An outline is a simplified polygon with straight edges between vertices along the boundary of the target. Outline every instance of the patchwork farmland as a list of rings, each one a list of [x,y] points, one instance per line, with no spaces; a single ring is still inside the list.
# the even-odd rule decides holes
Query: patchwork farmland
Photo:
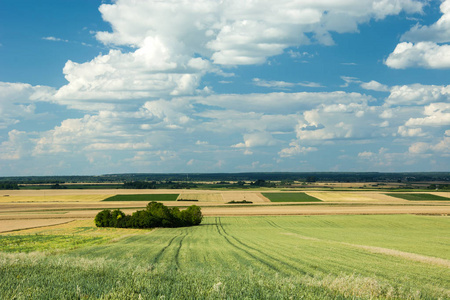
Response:
[[[83,299],[138,299],[155,298],[176,299],[183,298],[230,299],[293,298],[322,299],[445,299],[450,297],[449,217],[450,203],[446,193],[421,193],[420,200],[409,200],[377,192],[341,192],[315,191],[299,192],[168,190],[123,190],[49,191],[35,191],[8,191],[8,196],[1,197],[0,208],[0,299],[78,298]],[[104,208],[119,208],[128,214],[146,206],[148,200],[158,200],[169,206],[188,207],[194,199],[201,208],[205,218],[200,226],[185,228],[160,228],[152,230],[109,228],[96,228],[93,223],[94,215]],[[253,204],[227,204],[245,200]]]

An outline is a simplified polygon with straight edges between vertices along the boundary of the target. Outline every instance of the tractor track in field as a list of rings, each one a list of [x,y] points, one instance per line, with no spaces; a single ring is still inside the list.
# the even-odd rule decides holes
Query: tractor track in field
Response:
[[[281,273],[281,271],[275,266],[255,256],[245,249],[237,245],[231,241],[228,237],[233,237],[229,235],[228,235],[224,229],[223,230],[223,225],[221,224],[220,217],[216,217],[216,227],[218,232],[230,245],[254,259],[267,267],[272,270],[276,272]]]
[[[178,234],[170,239],[167,245],[165,246],[158,252],[153,261],[153,264],[157,264],[159,261],[159,260],[164,253],[168,247],[170,247],[174,240],[182,234]]]
[[[176,251],[175,256],[175,263],[178,270],[182,270],[181,266],[180,268],[179,254],[182,247],[183,242],[184,238],[188,235],[186,231],[185,233],[181,238],[179,241]]]
[[[275,271],[279,273],[287,275],[289,273],[281,270],[273,264],[267,261],[267,260],[276,262],[282,265],[287,268],[287,270],[292,269],[301,274],[306,274],[306,272],[293,266],[292,265],[279,260],[267,254],[256,248],[252,247],[230,234],[226,232],[226,231],[223,227],[220,217],[216,218],[216,225],[219,233],[234,247],[244,252],[251,257],[265,265]],[[251,253],[245,249],[250,249],[260,254],[261,256],[267,259],[263,259],[258,257]],[[234,243],[229,239],[233,239],[235,241]]]

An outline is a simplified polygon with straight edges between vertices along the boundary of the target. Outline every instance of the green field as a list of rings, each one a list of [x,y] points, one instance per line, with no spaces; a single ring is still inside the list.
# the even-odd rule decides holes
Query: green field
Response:
[[[318,199],[307,194],[303,192],[293,193],[288,193],[285,192],[281,193],[261,193],[264,197],[268,198],[271,202],[320,202],[322,201]]]
[[[448,217],[394,215],[390,216],[293,216],[271,217],[207,217],[200,226],[171,229],[162,228],[151,231],[132,229],[98,229],[84,225],[58,231],[58,225],[47,230],[50,237],[45,237],[47,228],[28,231],[20,243],[24,250],[18,253],[16,248],[0,248],[0,299],[212,299],[440,299],[448,299],[450,295],[450,221]],[[90,242],[75,248],[64,242],[60,247],[65,250],[44,249],[50,239],[62,234],[68,240],[86,236],[107,238],[116,231],[122,238],[109,238],[109,242],[102,240],[96,246]],[[0,235],[0,241],[11,244],[20,234],[16,232],[8,235]]]
[[[412,201],[450,201],[450,198],[440,196],[431,194],[421,193],[387,193],[386,195],[394,197]]]
[[[102,201],[176,201],[176,200],[179,195],[180,194],[136,194],[134,195],[116,195],[108,198]]]

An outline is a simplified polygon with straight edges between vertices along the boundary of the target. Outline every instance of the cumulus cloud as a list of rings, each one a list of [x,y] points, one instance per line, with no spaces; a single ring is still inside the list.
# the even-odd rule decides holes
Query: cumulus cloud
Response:
[[[400,126],[398,129],[398,134],[403,137],[409,137],[424,136],[427,134],[423,133],[421,128],[408,128],[404,126]]]
[[[429,26],[423,26],[418,24],[403,35],[401,39],[403,42],[399,43],[394,50],[385,61],[386,65],[392,68],[399,69],[403,69],[412,67],[416,67],[432,69],[445,69],[450,68],[450,38],[450,0],[446,0],[441,4],[440,9],[443,15],[437,22]]]
[[[285,0],[275,2],[266,0],[250,1],[223,1],[203,0],[193,3],[179,0],[155,1],[118,0],[110,4],[102,4],[99,9],[104,20],[111,24],[111,31],[96,32],[96,38],[105,45],[130,47],[129,51],[114,49],[87,62],[77,63],[69,60],[63,70],[68,83],[57,91],[53,99],[72,108],[95,111],[100,110],[107,104],[110,110],[119,103],[142,99],[169,98],[182,95],[192,95],[211,92],[210,88],[201,86],[201,79],[207,73],[214,72],[223,76],[228,76],[221,70],[221,66],[257,64],[264,63],[269,57],[283,53],[287,48],[313,43],[334,44],[329,31],[341,33],[358,31],[358,25],[373,18],[378,20],[404,11],[408,13],[421,12],[423,3],[413,0],[397,0],[393,1],[379,0],[366,1],[352,0],[333,2],[327,0],[312,2]],[[270,82],[258,81],[259,85],[284,89],[293,86],[286,82]],[[314,88],[322,86],[314,82],[300,82],[293,85]],[[61,40],[54,37],[47,37],[48,40]]]
[[[421,84],[413,84],[411,85],[396,86],[392,87],[391,92],[387,99],[385,100],[386,104],[393,106],[396,105],[420,105],[429,104],[435,102],[442,102],[450,100],[450,86],[423,85]]]
[[[0,160],[18,160],[20,159],[29,152],[29,148],[30,142],[28,134],[25,132],[14,129],[8,132],[8,140],[1,143],[0,146]]]
[[[262,146],[272,146],[276,144],[276,141],[270,133],[266,132],[255,132],[257,133],[252,133],[244,134],[244,142],[233,145],[232,147],[239,148],[248,148]]]
[[[312,140],[321,141],[347,139],[359,139],[372,137],[380,134],[379,117],[378,118],[379,108],[369,106],[365,103],[352,103],[348,104],[338,104],[322,105],[318,108],[303,112],[303,119],[299,120],[296,129],[297,138],[300,140]]]
[[[199,58],[191,58],[187,56],[180,56],[172,51],[171,47],[167,47],[157,38],[146,38],[141,48],[133,52],[123,53],[119,50],[111,50],[107,55],[100,55],[88,62],[80,64],[70,61],[66,63],[63,71],[69,83],[59,89],[54,98],[63,103],[67,103],[80,109],[86,108],[84,103],[79,104],[81,100],[102,100],[106,102],[134,99],[151,98],[173,95],[193,94],[198,86],[201,77],[210,67],[209,62]]]
[[[266,0],[252,1],[237,1],[231,0],[218,2],[209,0],[197,1],[193,3],[182,1],[143,1],[119,0],[112,4],[104,4],[99,8],[104,20],[111,23],[113,32],[97,32],[97,38],[106,44],[126,45],[136,47],[141,47],[146,37],[164,36],[165,40],[179,41],[178,48],[183,49],[184,53],[199,53],[210,58],[214,63],[223,65],[252,64],[262,63],[270,56],[281,54],[286,48],[316,41],[323,44],[333,44],[330,31],[341,33],[357,31],[358,24],[366,22],[372,18],[379,19],[405,11],[409,13],[422,12],[423,2],[411,0],[399,0],[391,1],[383,0],[365,1],[349,0],[336,2],[322,1],[311,2],[284,0],[275,2]],[[307,37],[306,32],[312,36]]]
[[[313,152],[319,150],[315,147],[305,147],[301,146],[294,141],[289,144],[290,147],[282,149],[278,154],[281,157],[290,157],[295,156],[301,154],[305,154],[311,152]]]
[[[450,126],[450,103],[432,103],[424,108],[423,114],[427,117],[421,118],[411,118],[404,124],[407,126]]]
[[[450,42],[450,0],[446,0],[440,5],[440,9],[443,14],[439,20],[433,24],[429,26],[417,24],[402,36],[402,40],[414,42],[429,41],[439,43],[446,43]]]
[[[450,68],[450,45],[439,45],[433,42],[420,42],[416,44],[408,42],[399,43],[394,50],[385,61],[386,65],[392,68],[399,69],[403,69],[411,67],[419,67],[431,69],[441,69]]]

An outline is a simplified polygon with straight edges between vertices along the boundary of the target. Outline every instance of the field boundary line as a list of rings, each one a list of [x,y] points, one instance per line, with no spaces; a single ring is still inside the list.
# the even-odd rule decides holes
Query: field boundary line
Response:
[[[271,203],[270,199],[266,198],[268,197],[263,196],[261,192],[255,193],[257,196],[263,200],[263,202],[267,202]]]
[[[286,235],[294,236],[302,239],[307,240],[322,242],[333,243],[349,246],[361,249],[368,251],[372,253],[381,254],[407,259],[413,261],[430,264],[441,266],[445,267],[450,268],[450,260],[442,258],[435,257],[429,256],[408,252],[387,248],[373,246],[369,246],[349,243],[330,240],[322,239],[300,235],[300,234],[290,232],[280,233]]]

